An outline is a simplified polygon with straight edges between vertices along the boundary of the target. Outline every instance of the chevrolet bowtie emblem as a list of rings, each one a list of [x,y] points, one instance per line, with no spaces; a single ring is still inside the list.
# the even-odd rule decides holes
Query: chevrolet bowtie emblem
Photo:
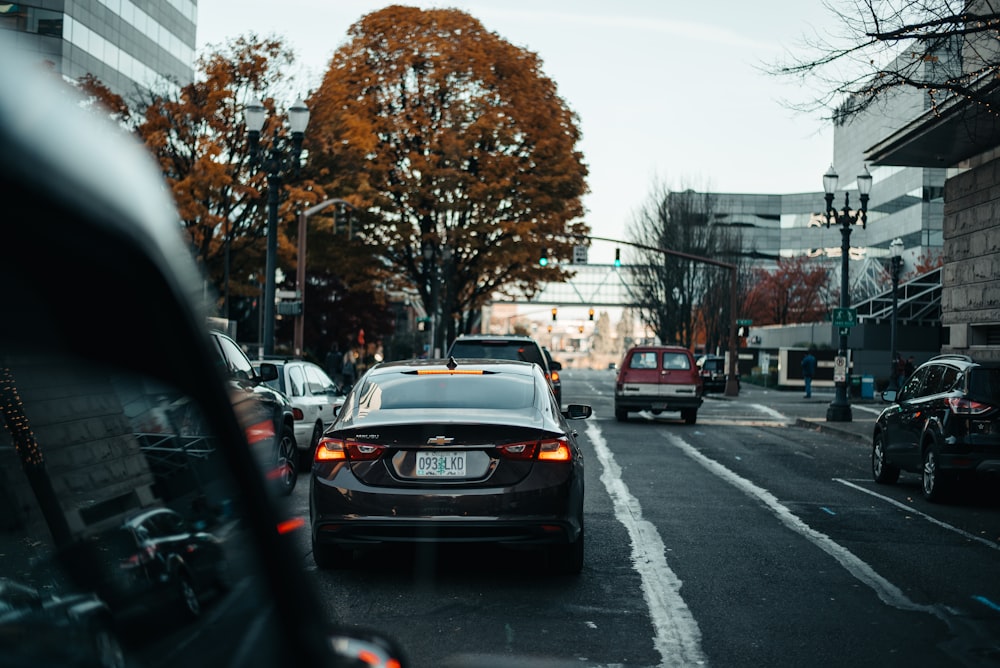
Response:
[[[434,445],[444,445],[452,443],[454,439],[449,437],[441,436],[438,436],[427,439],[427,444]]]

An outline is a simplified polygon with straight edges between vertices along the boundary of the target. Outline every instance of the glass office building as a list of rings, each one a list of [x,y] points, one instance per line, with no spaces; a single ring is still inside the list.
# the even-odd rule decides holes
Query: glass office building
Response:
[[[57,73],[72,80],[91,73],[116,93],[127,97],[135,92],[137,87],[163,90],[165,86],[184,85],[193,80],[196,38],[197,0],[31,0],[30,2],[0,4],[0,27],[14,32],[16,44],[20,49],[34,53]]]

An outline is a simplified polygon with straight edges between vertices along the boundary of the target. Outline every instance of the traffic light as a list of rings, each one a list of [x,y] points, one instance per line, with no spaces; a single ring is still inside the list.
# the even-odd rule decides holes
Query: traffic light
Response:
[[[578,329],[579,333],[584,333],[584,329],[585,329],[583,325],[580,325]]]
[[[595,313],[594,308],[590,308],[588,313],[588,317],[591,322],[592,320],[593,322]]]
[[[547,266],[548,262],[548,249],[543,247],[539,261],[539,265],[543,267]]]
[[[738,337],[746,337],[748,334],[749,328],[746,326],[739,326],[737,329],[737,333]]]
[[[621,267],[620,250],[621,249],[617,248],[615,249],[615,253],[614,266],[617,267]]]
[[[553,330],[553,328],[550,324],[547,328],[548,333],[551,333]]]
[[[335,205],[334,212],[334,230],[335,234],[344,233],[350,235],[350,223],[348,210],[346,204],[340,202]]]
[[[557,309],[558,308],[554,307],[551,310],[552,320],[555,321],[557,320]]]

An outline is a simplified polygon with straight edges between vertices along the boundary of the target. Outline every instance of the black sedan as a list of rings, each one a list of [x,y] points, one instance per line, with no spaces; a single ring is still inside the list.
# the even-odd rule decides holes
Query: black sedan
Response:
[[[312,470],[310,507],[313,555],[319,568],[345,567],[352,561],[354,549],[389,543],[449,542],[487,542],[546,548],[552,569],[573,575],[582,569],[584,545],[583,498],[584,494],[583,457],[567,420],[590,417],[591,406],[570,404],[561,412],[538,365],[525,362],[468,359],[458,363],[452,358],[446,362],[424,360],[381,364],[368,371],[354,387],[335,421],[318,445]]]

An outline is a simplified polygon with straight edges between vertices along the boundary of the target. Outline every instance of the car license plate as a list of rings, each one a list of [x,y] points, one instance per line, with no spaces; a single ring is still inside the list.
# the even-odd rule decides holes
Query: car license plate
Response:
[[[466,475],[466,452],[455,452],[453,453],[439,453],[427,454],[421,453],[417,455],[416,472],[416,477],[460,477]]]

